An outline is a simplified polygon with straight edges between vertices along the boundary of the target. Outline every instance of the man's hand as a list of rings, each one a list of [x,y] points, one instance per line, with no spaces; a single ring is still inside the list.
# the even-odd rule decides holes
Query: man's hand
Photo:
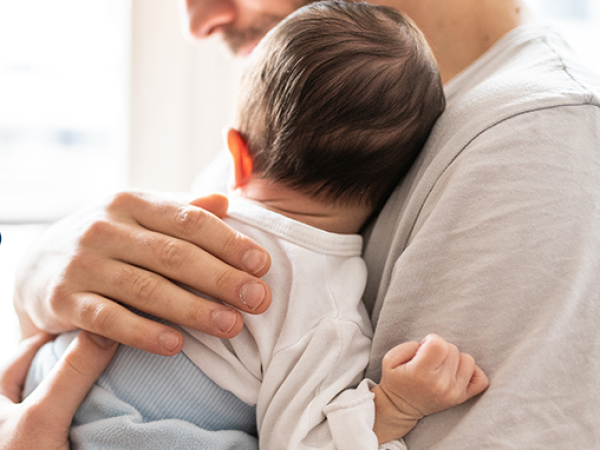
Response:
[[[430,334],[421,343],[409,342],[399,345],[387,352],[382,362],[382,382],[374,388],[377,416],[375,430],[381,443],[402,437],[415,426],[418,420],[425,416],[456,406],[481,393],[489,386],[489,381],[482,369],[477,366],[472,356],[459,352],[456,346],[434,334]]]
[[[125,307],[130,307],[160,318],[223,338],[233,337],[241,330],[243,323],[240,313],[231,307],[193,295],[175,283],[181,283],[249,313],[263,313],[268,307],[272,298],[268,286],[259,278],[269,270],[270,257],[261,247],[224,224],[220,218],[225,215],[228,205],[225,196],[214,195],[184,203],[145,193],[120,193],[102,208],[89,209],[56,224],[34,247],[20,271],[15,298],[15,305],[24,335],[29,336],[40,330],[55,333],[81,328],[137,348],[162,355],[174,355],[183,347],[183,338],[179,332],[168,326],[140,317]]]
[[[49,375],[28,398],[21,402],[21,393],[27,372],[36,353],[42,345],[50,339],[50,335],[37,335],[23,342],[17,355],[7,366],[0,371],[0,450],[59,450],[69,449],[69,430],[74,414],[97,378],[109,363],[117,348],[118,344],[83,331],[74,341]]]

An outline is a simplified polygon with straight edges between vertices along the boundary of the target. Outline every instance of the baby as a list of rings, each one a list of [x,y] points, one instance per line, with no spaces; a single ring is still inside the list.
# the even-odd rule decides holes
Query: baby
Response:
[[[244,314],[244,329],[235,339],[223,340],[186,328],[184,352],[169,359],[122,346],[76,415],[71,432],[72,448],[99,449],[229,448],[256,449],[258,434],[261,449],[348,449],[405,448],[401,439],[423,416],[454,406],[484,391],[488,380],[472,359],[434,334],[419,342],[404,343],[391,350],[383,361],[383,376],[379,386],[363,378],[370,351],[371,323],[361,298],[366,282],[366,267],[361,257],[362,239],[358,233],[378,210],[412,165],[445,104],[438,68],[420,32],[407,20],[391,9],[356,3],[322,2],[303,7],[271,31],[254,51],[242,81],[234,126],[225,136],[233,162],[231,202],[226,223],[260,243],[271,255],[272,268],[264,278],[272,289],[272,306],[262,315]],[[62,352],[70,336],[64,335],[40,352],[29,375],[28,390],[34,386]]]

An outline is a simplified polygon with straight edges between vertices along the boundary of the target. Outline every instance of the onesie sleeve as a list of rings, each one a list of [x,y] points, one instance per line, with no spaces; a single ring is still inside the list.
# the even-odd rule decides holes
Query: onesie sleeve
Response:
[[[374,406],[370,392],[358,392],[354,397],[356,414],[345,417],[347,427],[351,427],[359,441],[348,443],[329,428],[324,410],[335,397],[349,386],[355,386],[361,379],[370,353],[370,340],[355,323],[328,318],[323,320],[294,345],[276,352],[266,370],[257,406],[257,418],[261,450],[282,449],[296,450],[313,449],[378,449],[377,439],[372,430],[374,414]]]
[[[395,441],[379,446],[373,427],[375,415],[373,397],[370,388],[374,385],[365,379],[354,389],[347,387],[355,385],[361,380],[370,351],[370,340],[355,323],[339,321],[335,319],[324,319],[295,345],[280,351],[274,355],[265,373],[257,407],[257,415],[261,450],[281,449],[298,450],[318,449],[333,450],[400,450],[405,449],[403,441]]]
[[[376,385],[370,379],[364,379],[356,389],[347,389],[326,406],[324,410],[333,439],[337,448],[356,448],[357,443],[365,441],[366,430],[372,429],[375,415],[372,388]],[[406,446],[403,439],[399,439],[379,445],[378,450],[406,450]],[[368,423],[357,423],[357,420],[362,420]]]

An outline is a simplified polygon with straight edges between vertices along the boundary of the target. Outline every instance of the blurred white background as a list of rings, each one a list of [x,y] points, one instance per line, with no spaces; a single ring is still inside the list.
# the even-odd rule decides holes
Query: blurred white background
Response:
[[[244,63],[230,56],[218,42],[191,43],[182,38],[177,1],[171,0],[0,0],[0,234],[0,365],[9,356],[18,340],[18,330],[12,307],[12,286],[17,265],[33,239],[50,223],[91,202],[95,202],[113,192],[129,187],[188,192],[193,179],[221,147],[221,128],[230,122],[237,81]],[[529,0],[541,20],[558,28],[577,51],[600,73],[600,0]]]
[[[115,192],[129,187],[174,191],[189,191],[193,179],[221,147],[221,129],[230,122],[237,83],[243,63],[229,55],[219,42],[192,42],[183,38],[177,0],[0,0],[0,234],[0,365],[18,342],[18,328],[12,308],[12,293],[16,268],[33,239],[50,223],[87,204],[97,202]]]

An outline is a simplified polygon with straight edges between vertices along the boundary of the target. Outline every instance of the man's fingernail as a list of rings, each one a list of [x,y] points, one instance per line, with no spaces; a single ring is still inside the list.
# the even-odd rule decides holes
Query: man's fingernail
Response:
[[[260,272],[265,266],[267,264],[268,258],[265,252],[256,249],[252,249],[247,251],[244,255],[242,259],[242,263],[245,269],[249,272],[253,274]]]
[[[169,331],[159,336],[159,342],[162,347],[168,351],[171,352],[175,351],[178,347],[180,343],[180,335],[173,331]]]
[[[216,310],[213,315],[213,319],[215,324],[218,329],[227,334],[235,325],[237,320],[237,315],[234,311],[226,310]]]
[[[249,307],[250,310],[253,311],[257,309],[262,303],[266,295],[266,289],[262,284],[253,282],[243,286],[240,292],[240,297],[242,302]]]
[[[93,333],[90,332],[89,335],[90,339],[97,345],[102,348],[107,349],[108,349],[114,344],[114,340],[111,339],[97,334]]]

